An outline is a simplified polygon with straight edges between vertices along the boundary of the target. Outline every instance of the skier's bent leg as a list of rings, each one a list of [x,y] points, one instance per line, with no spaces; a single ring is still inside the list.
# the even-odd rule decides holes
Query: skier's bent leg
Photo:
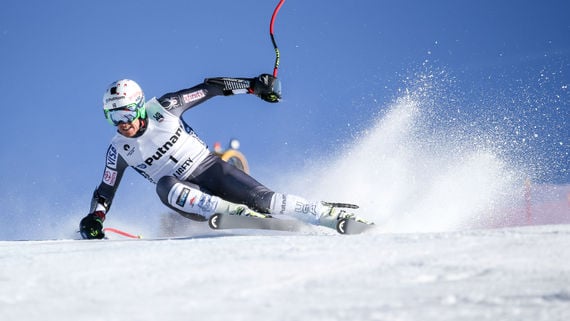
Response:
[[[199,186],[185,181],[181,181],[171,176],[165,176],[158,181],[156,189],[158,195],[163,204],[188,218],[199,221],[205,221],[211,216],[216,213],[229,214],[254,215],[258,214],[250,210],[244,205],[240,205],[226,201],[216,196],[211,195],[202,191]]]
[[[311,201],[299,196],[288,194],[274,193],[271,202],[271,214],[277,215],[277,214],[293,216],[309,224],[321,225],[331,227],[335,227],[338,220],[344,218],[352,219],[366,222],[353,213],[347,212],[345,208],[335,206],[329,203],[328,204],[321,201]]]
[[[262,213],[270,213],[270,205],[273,193],[270,189],[260,183],[252,177],[216,156],[210,155],[202,164],[197,174],[188,180],[193,183],[203,187],[212,192],[212,194],[234,203],[243,204],[256,211]]]

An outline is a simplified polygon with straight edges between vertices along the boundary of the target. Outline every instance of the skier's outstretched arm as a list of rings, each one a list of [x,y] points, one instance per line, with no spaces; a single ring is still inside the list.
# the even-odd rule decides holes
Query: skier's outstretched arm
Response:
[[[278,102],[281,97],[281,85],[279,80],[268,74],[263,74],[255,78],[230,78],[226,77],[206,78],[204,82],[193,87],[175,92],[165,94],[158,99],[161,105],[175,115],[179,116],[187,110],[196,106],[215,96],[226,96],[238,94],[253,94],[268,102]]]

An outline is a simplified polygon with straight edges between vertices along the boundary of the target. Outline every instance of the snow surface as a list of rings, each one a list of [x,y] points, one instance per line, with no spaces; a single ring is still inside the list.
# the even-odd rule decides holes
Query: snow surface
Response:
[[[78,241],[68,240],[46,241],[0,241],[0,320],[330,320],[570,320],[570,225],[540,226],[438,233],[372,233],[355,236],[327,235],[322,233],[310,235],[245,235],[211,234],[187,239]]]

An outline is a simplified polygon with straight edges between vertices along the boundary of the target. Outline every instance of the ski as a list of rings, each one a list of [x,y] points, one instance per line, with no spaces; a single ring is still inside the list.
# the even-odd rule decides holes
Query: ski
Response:
[[[345,218],[338,221],[336,225],[336,229],[339,234],[359,234],[364,232],[374,227],[374,224],[370,223],[361,222],[350,219]]]
[[[210,228],[215,230],[228,229],[258,229],[265,230],[288,231],[294,232],[302,230],[303,224],[295,220],[282,219],[278,219],[270,217],[265,218],[246,216],[219,214],[213,214],[208,221],[208,223]]]

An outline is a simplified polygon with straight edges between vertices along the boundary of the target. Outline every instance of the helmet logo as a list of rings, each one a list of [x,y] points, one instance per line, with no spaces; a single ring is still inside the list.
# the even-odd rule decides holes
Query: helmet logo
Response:
[[[112,101],[123,99],[126,97],[120,96],[116,96],[114,97],[106,98],[105,102],[108,103]]]

